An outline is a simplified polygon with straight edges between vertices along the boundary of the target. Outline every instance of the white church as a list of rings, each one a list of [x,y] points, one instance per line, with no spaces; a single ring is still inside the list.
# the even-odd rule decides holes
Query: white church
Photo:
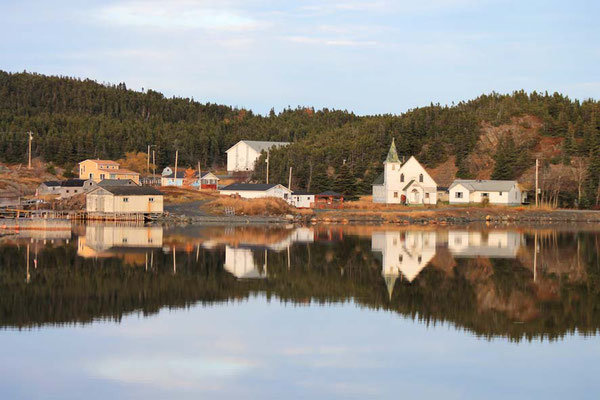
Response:
[[[437,184],[420,163],[412,155],[406,162],[402,163],[398,156],[394,140],[393,140],[386,159],[384,162],[384,171],[375,181],[373,185],[373,202],[377,203],[398,204],[437,204]]]

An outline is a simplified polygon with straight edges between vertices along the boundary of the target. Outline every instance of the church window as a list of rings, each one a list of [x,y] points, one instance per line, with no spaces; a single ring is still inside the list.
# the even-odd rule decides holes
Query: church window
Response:
[[[395,170],[395,164],[392,164],[392,170]]]
[[[394,198],[398,198],[398,192],[394,192],[394,196],[393,194]]]
[[[423,180],[423,174],[420,174],[419,177],[419,182],[421,182],[422,184]]]
[[[400,178],[400,182],[404,182],[404,174],[401,174]]]

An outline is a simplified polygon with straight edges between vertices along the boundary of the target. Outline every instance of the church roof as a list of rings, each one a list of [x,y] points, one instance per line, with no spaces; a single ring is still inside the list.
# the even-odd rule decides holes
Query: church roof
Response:
[[[392,143],[391,145],[386,159],[385,162],[390,163],[400,163],[399,157],[398,156],[394,138],[393,137]]]
[[[402,189],[403,191],[408,189],[415,181],[414,179],[412,180]]]
[[[382,173],[374,180],[373,185],[383,185],[384,183],[384,173]]]

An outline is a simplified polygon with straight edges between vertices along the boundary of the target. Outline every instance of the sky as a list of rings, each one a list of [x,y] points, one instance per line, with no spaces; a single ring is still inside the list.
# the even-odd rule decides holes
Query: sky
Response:
[[[125,82],[129,88],[138,90],[151,88],[167,95],[248,108],[259,113],[299,106],[348,110],[360,114],[402,113],[412,108],[432,103],[449,104],[471,99],[492,91],[507,93],[515,90],[560,92],[577,99],[600,98],[600,2],[593,0],[556,1],[552,0],[426,0],[412,1],[306,0],[302,1],[246,0],[96,0],[14,1],[0,0],[0,69],[11,72],[28,71],[45,74],[81,77],[109,83]]]

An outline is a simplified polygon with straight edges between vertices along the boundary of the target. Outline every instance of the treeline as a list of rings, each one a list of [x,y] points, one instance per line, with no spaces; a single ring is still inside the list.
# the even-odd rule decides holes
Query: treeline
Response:
[[[36,74],[0,72],[0,161],[14,163],[26,160],[27,138],[24,131],[34,131],[33,154],[55,164],[68,167],[85,158],[122,158],[126,151],[145,151],[148,144],[156,145],[158,167],[173,163],[175,149],[179,150],[180,164],[192,166],[200,161],[204,168],[222,167],[226,161],[225,150],[241,139],[291,141],[292,146],[271,152],[270,169],[271,182],[287,183],[289,168],[293,167],[293,187],[318,191],[332,188],[350,194],[369,193],[372,182],[382,170],[382,161],[394,136],[400,155],[414,155],[429,167],[434,167],[454,155],[459,177],[472,177],[475,172],[469,160],[480,137],[482,121],[497,125],[510,122],[512,117],[532,114],[543,122],[542,135],[560,138],[560,153],[543,162],[548,165],[568,165],[573,158],[583,158],[585,165],[585,183],[578,198],[583,205],[595,205],[600,201],[600,103],[593,100],[580,102],[559,94],[515,92],[509,95],[494,93],[449,106],[436,104],[411,110],[399,115],[358,116],[346,111],[306,108],[286,109],[278,113],[272,111],[266,116],[258,115],[249,110],[207,103],[203,104],[188,98],[166,98],[156,91],[148,90],[140,92],[127,89],[124,83],[112,85],[65,77],[50,77]],[[507,138],[498,147],[494,178],[517,179],[532,162],[538,144],[516,145]],[[264,176],[265,163],[259,162],[254,178],[260,181]]]

